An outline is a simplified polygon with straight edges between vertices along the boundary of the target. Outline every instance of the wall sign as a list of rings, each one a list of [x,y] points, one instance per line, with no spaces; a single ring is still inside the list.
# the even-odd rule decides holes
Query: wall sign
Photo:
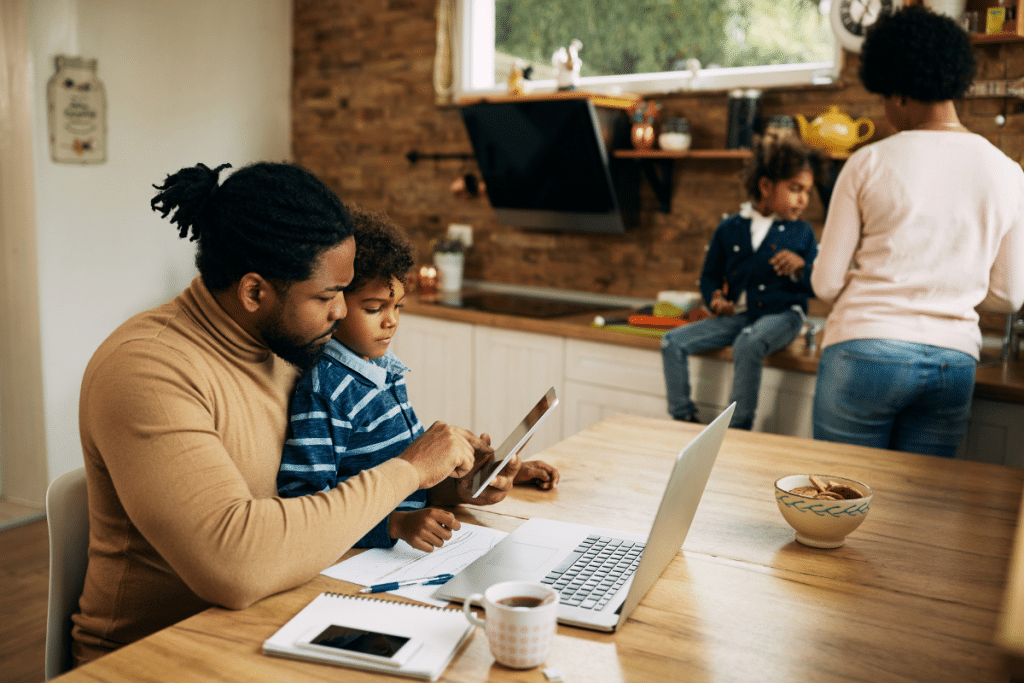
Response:
[[[97,164],[106,162],[106,108],[104,87],[97,77],[97,60],[60,55],[55,58],[56,70],[48,83],[48,111],[51,157],[54,162],[77,164]]]

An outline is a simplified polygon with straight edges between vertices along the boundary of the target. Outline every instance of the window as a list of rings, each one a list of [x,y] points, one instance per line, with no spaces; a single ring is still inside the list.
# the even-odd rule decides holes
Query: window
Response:
[[[584,44],[578,55],[583,63],[580,86],[593,91],[651,93],[690,89],[746,88],[831,82],[837,74],[841,52],[830,26],[828,0],[578,0],[459,0],[458,80],[461,95],[505,90],[510,71],[517,62],[532,67],[531,87],[542,91],[556,88],[551,60],[554,51],[577,38]],[[692,69],[694,58],[701,63],[699,72]]]

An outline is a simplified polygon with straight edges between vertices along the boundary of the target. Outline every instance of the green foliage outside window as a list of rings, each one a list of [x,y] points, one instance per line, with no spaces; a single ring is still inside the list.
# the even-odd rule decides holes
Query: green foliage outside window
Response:
[[[696,57],[704,66],[730,67],[832,61],[835,45],[827,16],[821,13],[815,0],[495,0],[495,49],[497,54],[522,59],[538,68],[538,77],[544,77],[554,51],[577,37],[584,44],[579,56],[583,62],[582,76],[649,73],[685,69],[685,60]]]

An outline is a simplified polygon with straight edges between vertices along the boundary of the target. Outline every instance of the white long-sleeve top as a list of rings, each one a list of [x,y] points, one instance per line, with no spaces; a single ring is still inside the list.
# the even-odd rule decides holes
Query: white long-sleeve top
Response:
[[[978,359],[981,343],[976,307],[1010,314],[1024,305],[1024,170],[980,135],[950,131],[919,130],[902,132],[856,151],[844,165],[834,188],[811,281],[817,298],[834,304],[824,331],[822,347],[851,339],[880,338],[922,343],[959,350]]]

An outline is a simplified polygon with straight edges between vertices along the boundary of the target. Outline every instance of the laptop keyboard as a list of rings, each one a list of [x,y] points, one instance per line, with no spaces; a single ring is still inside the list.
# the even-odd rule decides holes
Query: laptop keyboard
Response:
[[[541,581],[559,592],[561,604],[596,610],[601,610],[636,570],[645,544],[591,534],[557,567],[553,569]]]

